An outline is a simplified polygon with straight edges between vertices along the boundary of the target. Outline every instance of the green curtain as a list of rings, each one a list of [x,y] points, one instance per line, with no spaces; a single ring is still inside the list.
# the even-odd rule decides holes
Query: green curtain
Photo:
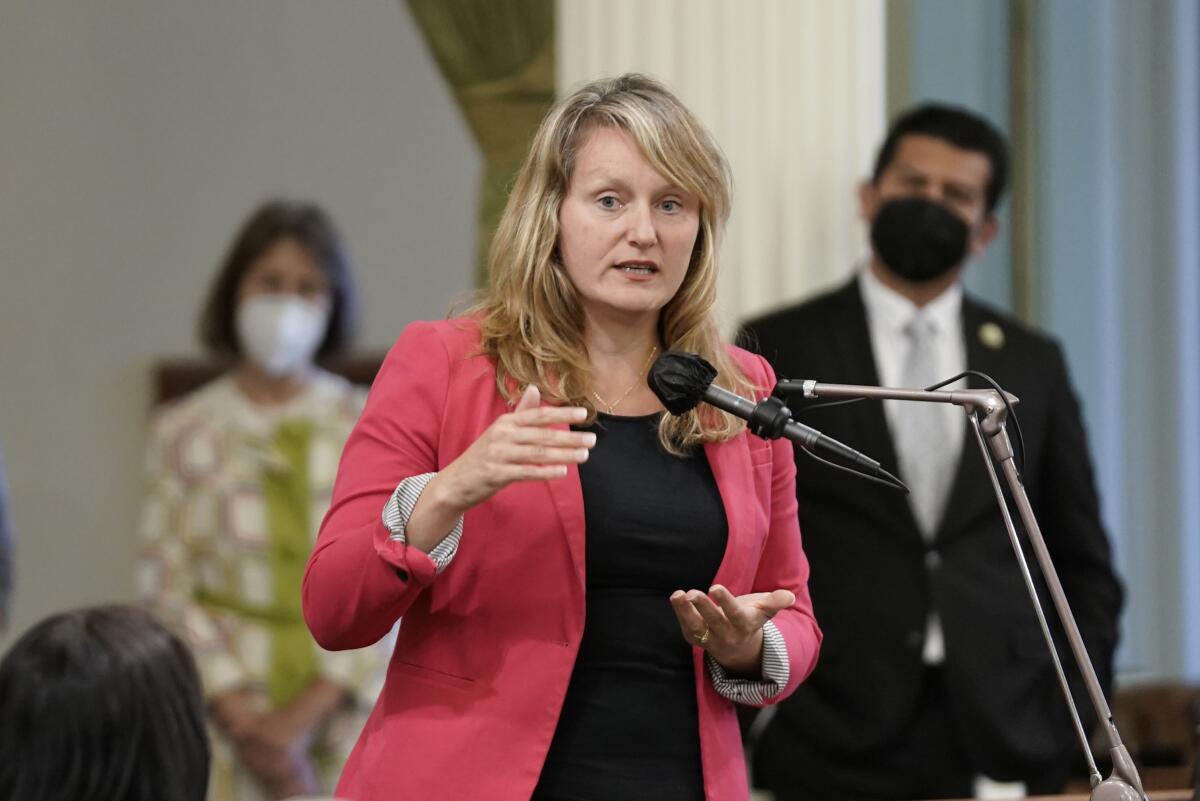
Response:
[[[486,282],[486,252],[501,214],[509,189],[539,122],[553,102],[555,79],[554,40],[554,0],[406,0],[456,98],[486,161],[480,189],[476,245],[478,283]]]

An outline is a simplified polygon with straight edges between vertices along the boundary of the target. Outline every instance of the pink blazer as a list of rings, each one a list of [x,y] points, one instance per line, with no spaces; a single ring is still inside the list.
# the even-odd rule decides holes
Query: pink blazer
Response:
[[[529,801],[555,730],[583,630],[585,590],[585,519],[579,475],[574,466],[563,480],[513,484],[466,513],[464,534],[456,557],[440,575],[426,554],[391,540],[380,513],[401,479],[441,469],[465,450],[508,406],[496,390],[493,363],[479,354],[478,325],[470,319],[410,324],[390,351],[344,451],[330,509],[324,521],[302,585],[304,613],[315,639],[326,649],[360,648],[378,640],[403,618],[383,690],[343,772],[336,795],[355,801],[442,800]],[[789,695],[814,667],[821,639],[807,589],[808,568],[798,529],[792,444],[744,435],[705,448],[728,518],[728,545],[715,579],[736,594],[786,588],[796,593],[797,603],[774,619],[788,646],[790,683],[773,701]],[[699,648],[694,651],[702,766],[707,799],[737,801],[749,797],[734,704],[715,693]],[[757,386],[772,387],[775,378],[765,360],[733,348],[740,367]]]

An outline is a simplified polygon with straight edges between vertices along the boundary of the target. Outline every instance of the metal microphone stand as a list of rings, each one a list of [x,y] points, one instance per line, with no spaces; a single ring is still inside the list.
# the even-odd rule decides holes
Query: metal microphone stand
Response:
[[[919,390],[781,380],[776,389],[785,392],[801,391],[806,398],[869,399],[948,403],[963,407],[995,492],[1001,514],[1048,649],[1083,752],[1089,767],[1092,801],[1145,801],[1146,797],[1139,774],[1120,736],[1053,564],[1014,461],[1012,446],[1005,427],[1008,410],[1005,400],[1014,405],[1019,399],[1007,392],[1003,398],[996,390]],[[1064,630],[1077,667],[1084,680],[1091,702],[1108,740],[1113,767],[1111,777],[1103,780],[1096,765],[1066,679],[1052,635],[996,471],[996,463],[1000,467],[1020,516]]]

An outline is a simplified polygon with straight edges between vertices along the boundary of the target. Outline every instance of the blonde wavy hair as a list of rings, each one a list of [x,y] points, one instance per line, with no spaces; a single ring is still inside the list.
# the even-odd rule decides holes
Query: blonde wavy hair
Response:
[[[628,74],[587,84],[557,104],[541,123],[512,189],[489,251],[490,288],[470,313],[481,321],[482,352],[495,362],[497,388],[511,404],[520,394],[516,388],[535,383],[549,402],[588,407],[590,422],[598,414],[589,393],[591,369],[583,334],[583,315],[577,291],[558,261],[559,213],[579,152],[589,131],[605,126],[629,133],[648,162],[661,174],[699,199],[700,223],[691,261],[679,290],[660,312],[659,333],[662,348],[698,352],[718,369],[717,385],[746,396],[755,389],[730,357],[722,341],[715,316],[719,243],[731,206],[731,176],[726,161],[708,131],[663,84],[641,75]],[[739,419],[704,404],[681,416],[663,415],[658,436],[666,450],[679,454],[701,443],[725,440],[737,435],[746,425]]]

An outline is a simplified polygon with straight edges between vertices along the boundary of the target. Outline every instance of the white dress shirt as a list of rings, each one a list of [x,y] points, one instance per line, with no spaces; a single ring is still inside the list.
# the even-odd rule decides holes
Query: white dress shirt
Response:
[[[883,284],[867,265],[860,270],[859,284],[863,299],[878,378],[882,386],[900,387],[909,340],[903,330],[918,312],[933,323],[935,358],[941,376],[948,378],[966,369],[966,351],[961,318],[963,290],[960,283],[955,283],[939,296],[922,307]],[[941,408],[946,440],[951,445],[943,456],[954,464],[958,462],[965,433],[964,414],[958,407],[946,405]],[[944,640],[938,616],[931,611],[927,624],[922,655],[925,664],[936,665],[944,662]],[[898,447],[895,432],[900,424],[899,407],[907,401],[883,401],[885,415],[894,444]],[[935,532],[921,532],[932,545],[926,560],[932,571],[940,560],[931,542]],[[961,380],[945,388],[956,388],[966,385]]]
[[[947,378],[967,370],[966,347],[962,324],[962,286],[958,281],[936,298],[921,308],[882,283],[871,270],[868,264],[860,269],[859,282],[865,309],[878,378],[882,386],[900,386],[909,341],[904,332],[905,327],[919,310],[934,324],[936,361],[941,375]],[[1025,797],[1025,785],[1020,782],[998,782],[979,774],[975,777],[974,797],[978,799],[1010,799]],[[944,637],[937,614],[932,610],[927,621],[922,657],[925,665],[941,665],[945,658]],[[957,406],[945,405],[943,409],[947,440],[950,446],[946,457],[958,462],[965,435],[964,413]],[[904,401],[883,401],[890,433],[898,427],[897,409]],[[922,532],[932,546],[926,557],[929,570],[935,570],[940,561],[932,538],[936,532]],[[965,387],[965,380],[944,387],[950,389]]]

